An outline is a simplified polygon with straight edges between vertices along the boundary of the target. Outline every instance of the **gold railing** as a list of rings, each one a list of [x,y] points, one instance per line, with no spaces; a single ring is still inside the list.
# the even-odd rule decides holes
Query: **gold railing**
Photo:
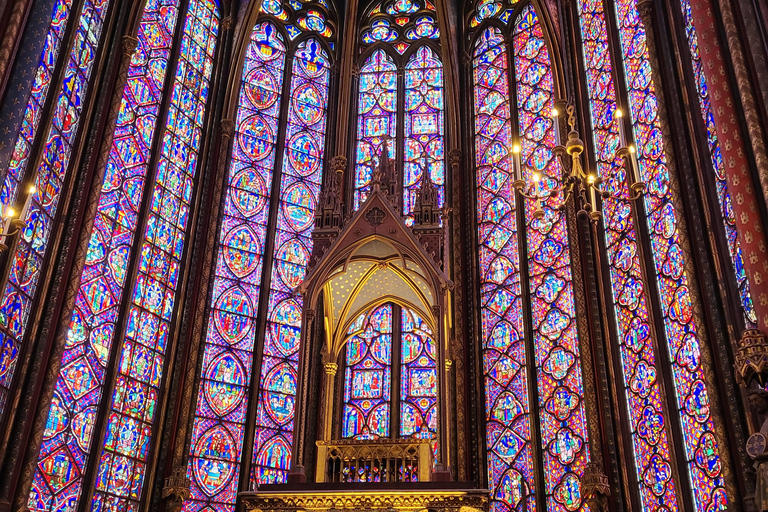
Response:
[[[407,439],[378,439],[376,440],[347,440],[317,441],[317,462],[316,481],[345,483],[352,482],[429,482],[432,465],[431,440]]]

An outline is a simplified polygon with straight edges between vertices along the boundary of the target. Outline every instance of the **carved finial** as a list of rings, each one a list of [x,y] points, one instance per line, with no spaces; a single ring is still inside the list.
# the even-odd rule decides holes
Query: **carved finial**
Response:
[[[738,379],[748,386],[755,380],[762,388],[768,381],[768,339],[761,331],[750,329],[743,332],[738,348],[735,355],[735,365]]]
[[[604,512],[607,510],[608,498],[611,495],[609,482],[600,465],[594,462],[590,462],[586,466],[584,473],[581,479],[581,491],[582,499],[589,505],[591,512]]]
[[[190,481],[186,475],[186,469],[183,467],[175,467],[171,476],[165,479],[165,485],[162,491],[162,498],[167,500],[166,512],[181,512],[185,500],[189,498],[190,492]]]

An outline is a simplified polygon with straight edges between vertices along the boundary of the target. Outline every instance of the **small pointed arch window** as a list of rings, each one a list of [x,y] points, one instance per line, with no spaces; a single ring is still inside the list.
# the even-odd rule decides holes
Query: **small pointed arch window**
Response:
[[[315,205],[321,185],[325,154],[332,66],[337,32],[334,12],[326,0],[304,2],[265,0],[245,50],[230,161],[221,206],[221,227],[218,237],[211,299],[189,456],[190,499],[185,502],[185,510],[234,510],[242,472],[250,468],[249,485],[284,482],[290,468],[303,300],[292,292],[303,279],[311,252]],[[246,430],[247,417],[255,417],[251,432]],[[243,452],[248,438],[253,441],[251,453]]]

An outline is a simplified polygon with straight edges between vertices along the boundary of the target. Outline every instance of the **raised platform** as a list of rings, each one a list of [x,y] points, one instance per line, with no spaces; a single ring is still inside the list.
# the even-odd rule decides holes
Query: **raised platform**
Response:
[[[463,482],[415,482],[411,483],[317,483],[261,485],[257,491],[239,493],[238,508],[240,512],[284,512],[344,510],[357,510],[389,512],[396,511],[418,511],[431,510],[471,512],[488,510],[488,490],[470,489],[470,484]]]

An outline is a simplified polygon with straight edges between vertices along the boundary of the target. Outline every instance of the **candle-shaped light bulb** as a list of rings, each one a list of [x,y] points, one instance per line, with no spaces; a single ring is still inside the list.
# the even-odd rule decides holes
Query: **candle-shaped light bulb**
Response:
[[[514,180],[517,181],[522,179],[521,162],[521,148],[519,144],[515,143],[512,148],[513,158],[513,170]]]
[[[553,123],[555,131],[555,145],[560,145],[561,143],[560,131],[559,118],[559,112],[556,108],[552,108],[552,115]]]
[[[533,173],[533,179],[535,183],[536,210],[541,209],[542,193],[542,188],[543,184],[541,176],[537,173]]]
[[[629,147],[631,172],[632,184],[637,183],[641,181],[640,176],[639,164],[637,156],[637,152],[634,145],[630,145]]]
[[[590,203],[592,206],[592,211],[597,211],[596,194],[596,188],[595,186],[596,176],[591,174],[587,176],[587,180],[588,186],[590,193]]]
[[[34,184],[31,184],[28,188],[27,194],[24,205],[19,217],[22,221],[25,220],[30,207],[31,207],[31,203],[36,191],[36,188]]]
[[[0,244],[6,244],[6,234],[10,232],[11,227],[11,223],[16,213],[12,207],[8,207],[5,211],[3,227],[3,233],[0,237]]]
[[[618,123],[618,128],[620,140],[620,147],[625,147],[627,146],[625,129],[623,119],[623,113],[621,109],[617,109],[615,113],[616,118]]]

